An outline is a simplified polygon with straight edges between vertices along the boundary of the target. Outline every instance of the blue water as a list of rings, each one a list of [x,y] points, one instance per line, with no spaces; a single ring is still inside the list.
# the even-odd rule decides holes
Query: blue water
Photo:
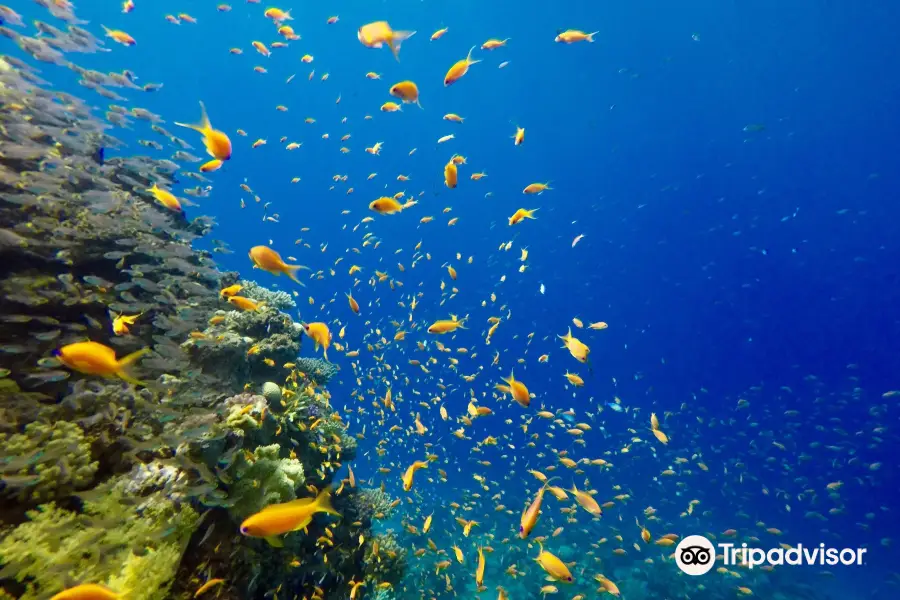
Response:
[[[231,13],[216,13],[213,3],[144,1],[126,16],[112,3],[81,1],[77,12],[99,36],[99,23],[129,31],[138,45],[77,59],[86,68],[135,71],[140,82],[165,82],[157,94],[132,94],[128,103],[164,115],[167,129],[200,147],[198,136],[174,127],[172,121],[195,121],[204,100],[214,126],[232,136],[234,158],[212,175],[213,194],[186,212],[216,216],[215,237],[227,241],[236,253],[216,256],[220,265],[267,285],[298,292],[299,318],[347,324],[346,346],[361,349],[365,332],[379,326],[390,340],[395,319],[408,325],[410,295],[423,292],[414,318],[421,329],[383,352],[394,391],[407,401],[394,421],[409,426],[408,412],[421,411],[430,436],[390,438],[388,458],[402,468],[425,454],[424,442],[438,443],[451,486],[472,488],[469,441],[456,440],[436,413],[414,405],[442,393],[438,381],[450,386],[442,402],[454,416],[465,413],[471,387],[480,398],[513,369],[535,395],[532,408],[594,410],[617,396],[641,415],[603,413],[607,429],[632,427],[646,438],[648,412],[678,412],[671,448],[693,448],[720,463],[716,476],[685,491],[671,519],[694,497],[704,496],[702,508],[715,508],[708,531],[737,527],[729,506],[791,532],[791,541],[833,541],[870,546],[871,572],[880,581],[897,552],[879,541],[897,536],[895,432],[872,446],[870,407],[887,405],[878,420],[890,431],[897,426],[896,399],[881,400],[900,374],[898,156],[896,151],[900,6],[890,3],[613,3],[353,2],[290,6],[299,40],[262,58],[249,42],[277,40],[261,5],[233,1]],[[843,446],[835,459],[885,463],[876,475],[844,468],[843,514],[824,524],[795,518],[775,489],[804,490],[795,477],[818,481],[827,458],[805,464],[796,458],[817,442]],[[504,406],[493,420],[476,421],[467,433],[476,441],[504,433],[515,447],[484,450],[492,466],[478,471],[503,484],[514,516],[497,525],[496,539],[513,535],[520,507],[536,490],[526,468],[540,468],[519,428],[501,423],[522,411]],[[408,363],[428,324],[451,314],[470,315],[469,328],[443,343],[478,353],[476,358],[458,355],[462,375],[482,371],[471,385],[443,366],[426,375]],[[620,454],[614,480],[640,499],[619,526],[626,530],[644,507],[671,501],[672,484],[649,483],[661,466],[645,457],[632,465]],[[271,241],[271,247],[325,275],[302,288],[252,269],[245,250]],[[396,62],[389,51],[364,48],[355,38],[358,26],[384,18],[397,29],[417,29]],[[575,318],[610,323],[606,331],[575,330],[592,349],[590,373],[560,349],[559,339]],[[379,216],[355,230],[372,199],[404,190],[421,202],[398,216]],[[474,53],[481,62],[449,89],[441,84],[446,68],[491,37],[511,38],[507,47]],[[380,113],[390,85],[406,78],[418,83],[423,109],[407,104],[400,113]],[[747,438],[767,429],[791,440],[775,468]],[[349,358],[330,352],[343,371],[331,390],[340,406],[357,386]],[[145,154],[136,139],[158,139],[143,122],[112,133],[130,145],[112,153]],[[557,29],[600,30],[595,44],[554,44]],[[847,436],[836,435],[823,405],[840,405],[855,386],[864,391],[851,408],[834,409]],[[455,191],[443,186],[443,166],[454,152],[466,156]],[[342,295],[352,287],[351,263],[365,268],[353,292],[365,316],[352,317]],[[47,66],[44,75],[61,89],[87,96],[66,71]],[[596,426],[585,438],[592,457],[617,449]],[[421,479],[422,515],[448,489]],[[721,465],[743,455],[746,487],[721,474]],[[821,420],[787,428],[780,416],[789,407]],[[536,220],[509,227],[506,219],[518,208],[539,208]],[[369,434],[360,447],[364,456],[386,433],[367,415]],[[396,290],[366,283],[377,268],[404,284]],[[238,187],[244,181],[281,221],[264,223],[262,207]],[[565,370],[581,373],[586,385],[575,392],[563,385]],[[505,317],[488,347],[483,343],[488,316]],[[535,197],[520,193],[531,182],[550,182],[553,189]],[[168,24],[164,14],[188,11],[199,23]],[[441,307],[440,281],[460,290]],[[518,125],[526,128],[526,142],[516,148],[510,138]],[[382,242],[377,250],[360,246],[367,231]],[[415,246],[432,256],[410,269]],[[377,368],[368,352],[359,359],[362,373]],[[353,468],[380,483],[373,464]],[[462,125],[440,119],[450,111],[466,118]],[[455,283],[441,267],[447,261],[460,273]],[[529,250],[526,272],[519,273],[521,247]],[[396,470],[383,479],[399,495]],[[738,398],[751,399],[749,411],[735,412]],[[443,39],[428,41],[439,27],[450,27]],[[380,157],[363,150],[383,140]],[[438,146],[435,140],[452,132],[457,138]],[[297,151],[283,149],[290,140],[304,143]],[[38,7],[20,6],[25,15],[37,16]]]

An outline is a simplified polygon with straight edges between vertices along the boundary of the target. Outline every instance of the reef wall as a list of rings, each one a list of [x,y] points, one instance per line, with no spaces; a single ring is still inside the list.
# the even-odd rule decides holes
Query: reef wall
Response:
[[[356,582],[383,596],[402,577],[406,555],[390,537],[372,533],[373,522],[389,514],[393,503],[382,491],[362,488],[343,466],[354,458],[356,445],[325,387],[338,370],[327,362],[300,356],[303,329],[287,314],[293,299],[219,270],[211,253],[194,249],[194,243],[213,229],[213,219],[201,216],[190,219],[155,202],[147,190],[155,184],[167,188],[177,178],[173,163],[140,156],[104,159],[104,149],[119,145],[84,103],[70,95],[49,90],[34,68],[7,56],[0,61],[0,460],[0,597],[45,598],[79,583],[99,583],[133,600],[192,596],[203,583],[221,577],[217,597],[240,599],[272,597],[344,598]],[[317,515],[305,530],[287,534],[282,549],[238,533],[241,520],[269,505],[314,495],[330,486],[338,516]],[[149,350],[124,377],[100,377],[69,368],[55,355],[61,347],[89,340],[113,350],[117,358],[145,348]],[[90,36],[75,27],[31,39],[2,27],[2,33],[45,62],[59,62],[48,39],[92,45]],[[238,311],[219,292],[238,281],[250,298],[269,300],[259,311]],[[85,82],[129,81],[81,69]],[[132,320],[117,332],[111,324],[124,315]]]

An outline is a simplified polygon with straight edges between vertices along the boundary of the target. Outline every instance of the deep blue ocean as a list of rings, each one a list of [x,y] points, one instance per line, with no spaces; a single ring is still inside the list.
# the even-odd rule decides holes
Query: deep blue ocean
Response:
[[[502,488],[515,515],[491,524],[492,507],[478,515],[482,534],[512,537],[520,509],[537,491],[528,469],[541,469],[528,435],[548,428],[537,418],[526,435],[518,426],[520,408],[491,400],[494,385],[513,370],[534,395],[531,411],[574,409],[577,422],[618,397],[629,412],[604,411],[583,438],[590,457],[608,456],[616,468],[592,480],[605,499],[616,485],[636,499],[633,507],[591,530],[572,529],[565,540],[579,551],[621,530],[630,549],[636,518],[646,506],[670,506],[667,520],[676,522],[692,497],[711,512],[706,532],[763,522],[786,532],[783,541],[868,547],[867,564],[811,580],[824,597],[894,598],[897,593],[898,398],[881,395],[900,386],[900,152],[899,4],[835,2],[459,2],[357,1],[282,4],[302,38],[264,58],[249,43],[279,39],[263,5],[233,0],[231,12],[217,12],[214,2],[140,0],[126,15],[114,1],[80,0],[77,13],[99,38],[102,25],[129,32],[138,44],[78,58],[79,65],[104,71],[132,70],[140,83],[163,82],[159,92],[129,94],[125,107],[141,106],[164,117],[166,129],[190,141],[201,156],[199,136],[172,123],[197,121],[202,100],[215,127],[228,133],[235,147],[231,161],[209,176],[212,194],[186,209],[187,216],[212,215],[218,224],[211,237],[225,241],[234,253],[214,255],[219,265],[265,285],[296,293],[298,319],[346,325],[345,347],[364,351],[357,360],[331,349],[328,357],[342,369],[330,388],[334,404],[355,406],[351,391],[400,394],[403,426],[419,411],[429,435],[392,438],[373,411],[350,420],[355,430],[368,427],[353,471],[400,496],[399,471],[436,448],[449,484],[418,480],[414,522],[479,487],[471,478],[473,459],[491,461],[476,470]],[[649,412],[672,413],[670,459],[699,452],[711,466],[710,476],[678,487],[657,476],[667,462],[645,452],[632,463],[619,451],[630,435],[647,439]],[[442,343],[468,349],[456,369],[435,365],[428,374],[411,364],[428,323],[468,314],[467,328]],[[472,440],[504,435],[501,445],[471,456],[472,442],[451,436],[457,426],[416,405],[439,395],[450,414],[464,415],[472,389],[483,404],[503,407],[467,430]],[[251,269],[247,249],[265,244],[311,268],[302,274],[307,287]],[[417,34],[403,44],[397,62],[388,50],[366,48],[355,38],[358,27],[380,19]],[[138,139],[155,139],[146,122],[109,131],[125,143],[107,155],[171,156],[139,146]],[[423,109],[408,103],[396,114],[379,111],[393,82],[415,80]],[[409,326],[410,299],[421,292],[413,317],[419,328],[377,354],[394,368],[387,374],[364,345]],[[71,72],[45,64],[42,77],[104,110],[108,101],[77,85]],[[398,215],[374,215],[368,202],[404,190],[420,202]],[[590,369],[572,359],[557,338],[569,329],[592,348]],[[474,45],[478,61],[461,80],[445,88],[443,74]],[[465,156],[456,190],[444,186],[443,166],[455,152]],[[595,43],[554,44],[558,30],[598,31]],[[608,566],[608,575],[646,567],[639,555]],[[536,219],[510,227],[506,220],[519,208],[538,208]],[[47,19],[43,9],[22,0],[12,6],[26,17]],[[484,344],[488,316],[504,317],[489,345]],[[828,500],[823,484],[843,480],[840,501]],[[610,324],[602,332],[576,328],[571,319]],[[352,289],[364,316],[350,315],[344,294]],[[166,23],[165,14],[190,13],[198,23]],[[487,38],[509,39],[506,46],[487,52],[479,47]],[[551,184],[540,196],[521,193],[533,181]],[[583,389],[565,385],[566,370],[583,376]],[[376,270],[403,286],[369,283]],[[387,477],[374,471],[385,460],[398,465]],[[389,439],[386,458],[375,460],[379,439]],[[527,129],[524,145],[511,142],[517,126]],[[578,452],[562,431],[557,449]],[[793,426],[782,415],[789,408],[803,415]],[[535,574],[524,588],[534,593],[544,583]],[[430,257],[411,265],[417,243]],[[825,522],[801,517],[813,509],[827,515]],[[448,112],[465,117],[462,124],[441,119]],[[380,157],[363,149],[383,141]],[[449,29],[440,40],[428,40],[441,26]],[[351,263],[364,268],[356,277],[346,274]],[[459,272],[456,282],[448,278],[446,262]],[[381,243],[362,247],[365,232]],[[19,51],[4,38],[2,52]],[[772,453],[772,439],[788,447]]]

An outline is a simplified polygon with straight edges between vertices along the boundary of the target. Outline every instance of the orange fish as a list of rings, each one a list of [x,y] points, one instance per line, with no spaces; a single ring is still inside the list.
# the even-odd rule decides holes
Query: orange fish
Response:
[[[240,526],[240,531],[242,535],[250,537],[262,537],[271,545],[275,547],[283,547],[283,543],[278,536],[294,531],[306,529],[315,514],[323,512],[329,514],[341,516],[332,506],[330,501],[331,491],[327,487],[314,498],[304,498],[268,506],[261,511],[245,519]]]
[[[390,215],[398,213],[403,210],[403,205],[393,198],[391,197],[382,197],[370,202],[369,209],[380,214]]]
[[[519,208],[509,219],[509,225],[511,226],[517,224],[526,218],[534,220],[536,218],[532,215],[539,209],[529,209]]]
[[[144,383],[132,377],[126,372],[127,368],[149,352],[148,347],[130,354],[118,360],[113,349],[97,342],[88,341],[70,344],[62,347],[54,352],[55,357],[63,364],[69,368],[84,374],[97,375],[108,378],[115,376],[135,385],[145,385]]]
[[[122,597],[121,595],[112,591],[104,586],[95,584],[81,584],[62,591],[53,596],[50,600],[116,600]]]
[[[203,135],[203,141],[208,154],[217,160],[224,161],[230,159],[232,151],[231,141],[226,134],[213,128],[210,122],[203,101],[200,102],[201,112],[201,121],[197,124],[187,124],[176,122],[175,125],[192,129]]]
[[[276,8],[269,8],[264,11],[264,16],[271,19],[276,23],[287,20],[293,20],[290,14],[290,10],[286,11]]]
[[[367,47],[372,48],[382,48],[385,43],[391,50],[398,62],[401,43],[414,35],[416,31],[394,31],[386,21],[378,21],[360,27],[358,31],[358,38],[361,43]]]
[[[402,81],[392,86],[389,91],[390,95],[400,98],[405,103],[416,103],[421,109],[422,107],[419,98],[419,91],[417,85],[411,81]]]
[[[101,25],[108,37],[121,44],[128,46],[132,46],[136,44],[135,39],[126,32],[119,30],[111,30],[105,26]]]
[[[504,47],[510,38],[507,38],[502,40],[494,39],[490,39],[483,43],[481,47],[482,50],[493,50],[500,47]]]
[[[315,343],[315,347],[317,350],[321,344],[323,351],[323,356],[327,361],[327,350],[331,343],[332,335],[326,323],[320,322],[315,322],[313,323],[301,323],[302,326],[305,332]]]
[[[294,281],[303,285],[298,279],[296,275],[296,271],[307,268],[302,265],[290,265],[285,263],[282,259],[279,253],[266,246],[259,245],[250,249],[249,256],[256,267],[277,276],[281,274],[285,274]]]
[[[260,310],[265,304],[265,302],[256,302],[250,299],[240,296],[234,295],[229,297],[226,301],[244,311],[251,311],[255,312]]]
[[[458,169],[456,163],[452,160],[445,165],[444,171],[445,185],[451,189],[456,188],[458,181]]]
[[[518,127],[516,133],[513,137],[514,141],[514,145],[518,146],[524,142],[525,136],[525,129]]]
[[[222,165],[224,161],[217,159],[212,159],[199,167],[199,171],[204,173],[217,171]]]
[[[253,41],[252,46],[263,56],[268,58],[270,56],[270,52],[266,46],[261,42],[257,41]]]
[[[467,73],[470,66],[481,62],[481,60],[472,60],[471,56],[476,46],[473,46],[470,50],[466,58],[458,61],[449,69],[444,79],[444,86],[446,87],[454,83]]]
[[[347,293],[346,295],[348,299],[348,304],[351,309],[355,314],[359,314],[360,308],[358,302],[353,298],[352,293]]]
[[[591,33],[587,33],[577,30],[567,30],[557,35],[554,42],[570,44],[577,42],[586,41],[592,43],[594,42],[593,36],[599,33],[599,30]]]
[[[507,384],[510,393],[515,401],[521,406],[527,408],[530,404],[530,394],[525,384],[520,381],[515,380],[512,371],[510,377],[502,380]]]
[[[155,182],[152,187],[147,189],[146,191],[151,193],[155,199],[168,209],[177,212],[182,212],[182,207],[177,197],[167,190],[159,188]]]
[[[526,539],[536,524],[538,517],[540,513],[544,494],[551,480],[557,478],[553,478],[545,481],[543,485],[535,497],[533,501],[522,514],[520,521],[519,535],[521,539]]]

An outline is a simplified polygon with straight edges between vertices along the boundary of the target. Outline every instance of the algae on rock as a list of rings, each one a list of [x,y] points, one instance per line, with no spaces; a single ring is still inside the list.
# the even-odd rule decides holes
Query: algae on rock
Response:
[[[86,493],[84,514],[79,514],[48,503],[28,513],[29,521],[19,525],[0,540],[0,561],[7,572],[12,571],[16,580],[25,586],[20,600],[45,598],[64,589],[66,580],[99,583],[124,594],[125,600],[162,600],[166,597],[186,544],[199,522],[198,514],[187,504],[174,502],[158,491],[144,498],[136,498],[127,492],[128,474]]]
[[[11,489],[17,489],[17,500],[43,502],[64,497],[78,489],[83,489],[91,485],[99,464],[91,459],[91,444],[86,440],[83,430],[76,424],[65,421],[57,421],[53,423],[33,422],[26,425],[24,433],[8,435],[0,432],[0,445],[3,449],[4,458],[0,460],[0,470],[8,475],[3,479]]]

